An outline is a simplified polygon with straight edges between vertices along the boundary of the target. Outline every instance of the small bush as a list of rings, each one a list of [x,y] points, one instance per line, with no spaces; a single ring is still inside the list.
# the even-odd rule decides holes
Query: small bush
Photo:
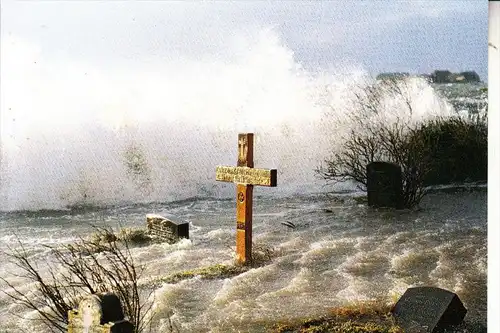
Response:
[[[149,244],[152,240],[151,236],[149,235],[147,230],[143,228],[121,228],[116,235],[113,231],[107,229],[99,230],[91,234],[86,241],[88,246],[87,246],[86,250],[90,250],[91,246],[96,253],[105,251],[109,243],[116,242],[123,244],[127,244],[127,246],[133,246]]]
[[[86,246],[79,248],[82,250],[82,254],[86,255],[104,252],[108,248],[108,244],[114,243],[118,241],[118,237],[110,230],[106,229],[98,229],[90,235],[87,239],[85,239]]]
[[[117,237],[119,241],[126,241],[128,244],[133,245],[142,245],[150,243],[152,240],[149,234],[148,235],[148,231],[142,228],[125,228],[121,229]]]
[[[424,185],[450,184],[456,183],[486,181],[488,160],[487,153],[487,127],[486,123],[468,120],[457,117],[452,118],[432,120],[422,124],[413,134],[411,141],[422,141],[430,155],[430,167],[424,181]]]
[[[378,161],[390,162],[402,166],[403,196],[402,203],[405,208],[410,208],[418,204],[425,193],[423,183],[430,166],[430,155],[427,151],[428,147],[423,140],[418,140],[418,136],[412,134],[415,130],[402,122],[397,122],[393,124],[381,124],[367,125],[367,132],[358,132],[352,131],[350,136],[342,143],[340,147],[330,158],[325,161],[326,165],[317,169],[316,173],[326,180],[335,182],[355,181],[361,190],[366,191],[367,179],[366,169],[368,164]]]

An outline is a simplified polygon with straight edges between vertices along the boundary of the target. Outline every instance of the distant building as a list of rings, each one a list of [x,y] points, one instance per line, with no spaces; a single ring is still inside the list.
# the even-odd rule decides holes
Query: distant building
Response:
[[[458,73],[454,73],[448,70],[436,70],[430,74],[425,74],[411,75],[413,77],[417,77],[422,78],[426,80],[431,83],[439,83],[443,84],[450,83],[472,83],[481,82],[479,75],[474,71],[466,71]],[[398,79],[403,78],[410,77],[410,73],[404,72],[384,72],[377,75],[376,79],[379,80]]]
[[[385,73],[380,73],[376,78],[377,80],[392,79],[396,78],[396,79],[400,78],[409,77],[410,75],[409,73],[405,72],[389,72]]]
[[[431,75],[432,82],[435,83],[450,83],[452,73],[450,71],[446,70],[435,70]]]
[[[478,74],[474,71],[469,71],[458,73],[453,73],[447,70],[435,70],[431,75],[432,83],[463,83],[480,82],[480,78]]]
[[[474,71],[465,71],[467,72],[463,72],[459,74],[464,77],[464,79],[468,82],[481,82],[480,79],[479,75]]]

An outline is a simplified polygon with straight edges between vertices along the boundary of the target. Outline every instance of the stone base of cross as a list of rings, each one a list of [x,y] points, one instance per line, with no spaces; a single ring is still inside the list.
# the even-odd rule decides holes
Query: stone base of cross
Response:
[[[273,187],[277,186],[277,169],[259,169],[253,168],[253,142],[254,137],[253,133],[238,134],[238,158],[237,167],[223,166],[218,166],[216,170],[216,180],[220,181],[236,183],[236,200],[237,204],[236,215],[236,252],[237,260],[241,263],[246,263],[251,261],[252,249],[252,213],[253,185]]]

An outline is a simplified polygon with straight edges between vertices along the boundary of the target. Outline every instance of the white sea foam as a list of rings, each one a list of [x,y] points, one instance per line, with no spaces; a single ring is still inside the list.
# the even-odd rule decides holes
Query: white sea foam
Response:
[[[8,100],[2,103],[1,118],[2,162],[0,172],[3,181],[0,186],[1,210],[61,209],[69,205],[103,205],[174,200],[196,196],[231,197],[234,188],[214,181],[214,167],[220,164],[234,165],[236,158],[236,140],[238,132],[255,131],[255,165],[261,167],[278,168],[279,187],[272,190],[273,194],[301,193],[321,190],[312,171],[328,155],[330,148],[349,127],[334,129],[330,120],[351,111],[350,95],[352,86],[362,81],[367,73],[353,66],[336,68],[336,73],[312,73],[305,70],[294,59],[293,54],[271,29],[256,34],[237,38],[225,48],[228,56],[221,59],[200,56],[197,60],[172,60],[145,65],[141,68],[98,70],[84,63],[57,64],[49,62],[41,69],[29,61],[38,51],[20,41],[1,54],[6,77],[19,77],[17,69],[22,68],[23,81],[13,80],[7,85],[2,85],[2,96]],[[416,79],[409,88],[414,99],[415,113],[412,117],[427,117],[434,114],[448,114],[449,109],[427,84]],[[387,99],[384,116],[390,119],[402,101]],[[260,189],[265,195],[270,190]]]

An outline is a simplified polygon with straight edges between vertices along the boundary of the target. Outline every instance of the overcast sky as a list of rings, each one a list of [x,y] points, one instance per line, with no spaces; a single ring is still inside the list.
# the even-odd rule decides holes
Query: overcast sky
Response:
[[[140,1],[24,1],[2,0],[1,18],[2,55],[14,50],[17,58],[24,52],[32,52],[33,61],[66,61],[90,63],[96,66],[133,66],[152,59],[165,60],[186,57],[196,58],[208,55],[215,57],[227,57],[225,47],[238,36],[252,37],[259,30],[271,29],[283,45],[292,51],[295,59],[305,67],[314,69],[330,67],[336,63],[359,65],[374,74],[383,71],[429,72],[434,69],[475,70],[485,79],[487,74],[488,1],[418,1],[404,2],[382,1],[291,1],[287,2],[247,1],[224,2]]]

